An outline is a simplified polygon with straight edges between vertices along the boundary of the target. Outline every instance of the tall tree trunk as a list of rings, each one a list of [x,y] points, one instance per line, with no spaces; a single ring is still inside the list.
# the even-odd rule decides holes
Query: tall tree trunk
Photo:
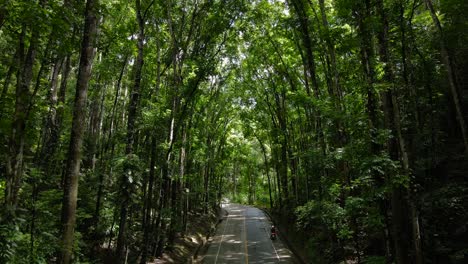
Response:
[[[49,111],[45,119],[42,140],[42,145],[39,157],[39,163],[46,173],[48,173],[48,165],[51,161],[54,154],[51,150],[51,145],[55,144],[58,139],[52,137],[57,129],[57,118],[58,96],[58,79],[59,73],[62,67],[63,61],[61,60],[56,60],[52,71],[49,92],[48,96],[49,98]]]
[[[374,58],[374,42],[372,39],[371,31],[366,20],[370,17],[371,13],[369,0],[366,0],[364,6],[359,10],[358,19],[359,34],[361,37],[360,41],[361,41],[360,45],[361,61],[364,73],[367,96],[366,108],[369,119],[369,124],[371,147],[371,152],[374,156],[378,152],[379,148],[376,138],[377,134],[377,101],[374,86],[375,81]]]
[[[6,76],[4,80],[2,91],[0,97],[0,103],[3,109],[3,101],[7,95],[11,80],[11,77],[17,69],[17,60],[18,52],[17,50],[11,59],[11,62],[7,72]],[[0,114],[0,118],[1,116],[3,114]]]
[[[46,161],[46,173],[56,173],[56,168],[52,165],[57,162],[53,158],[56,153],[60,143],[60,136],[62,132],[62,125],[64,117],[64,107],[60,107],[60,105],[65,105],[67,87],[68,85],[68,79],[70,75],[71,67],[71,60],[70,56],[66,56],[64,60],[63,65],[60,87],[58,91],[58,99],[57,103],[55,107],[55,113],[54,122],[50,128],[50,137],[48,141],[44,143],[47,148],[47,154],[50,159]]]
[[[312,39],[310,35],[309,25],[306,6],[303,2],[303,0],[287,0],[292,5],[295,12],[299,20],[299,28],[305,51],[305,55],[306,63],[305,67],[307,70],[307,74],[306,78],[309,79],[312,84],[313,92],[315,97],[318,97],[320,94],[318,82],[316,75],[316,66],[315,60],[313,54],[313,46]],[[309,95],[311,91],[307,91]]]
[[[262,142],[258,136],[257,135],[257,139],[259,142],[260,146],[262,150],[264,161],[265,168],[265,172],[267,176],[268,184],[269,200],[270,204],[270,208],[273,208],[273,203],[271,185],[271,179],[269,171],[270,170],[265,145],[264,147],[263,140]]]
[[[180,151],[179,160],[179,176],[181,183],[180,189],[181,193],[181,211],[183,231],[185,234],[188,222],[187,220],[188,214],[188,200],[189,190],[187,187],[187,179],[185,178],[187,161],[187,137],[188,131],[190,128],[188,124],[183,127],[182,134],[182,143]],[[184,205],[183,196],[182,194],[186,194],[186,200],[187,202],[185,207]]]
[[[282,183],[279,183],[281,186],[283,205],[289,205],[290,199],[288,184],[288,159],[287,126],[285,103],[285,94],[280,94],[277,92],[274,93],[276,108],[276,116],[278,120],[279,129],[280,133],[275,135],[280,146],[278,160],[279,175],[278,176]]]
[[[468,131],[462,105],[459,93],[459,89],[457,86],[453,60],[449,52],[445,41],[444,34],[440,21],[432,4],[432,0],[424,0],[429,10],[439,36],[440,41],[441,55],[446,68],[449,82],[450,90],[456,112],[456,117],[458,121],[460,128],[465,148],[465,152],[468,156]]]
[[[96,162],[98,157],[99,151],[99,139],[101,131],[101,114],[104,101],[105,97],[106,84],[101,84],[101,79],[99,75],[96,78],[96,85],[95,86],[98,91],[92,93],[89,100],[91,101],[89,108],[89,117],[88,126],[86,130],[86,134],[85,149],[87,150],[85,155],[83,158],[83,164],[84,168],[89,169],[91,173],[95,173],[96,166]]]
[[[377,107],[378,103],[375,88],[376,77],[375,74],[375,65],[374,43],[372,30],[369,24],[369,20],[373,11],[372,6],[369,0],[367,0],[362,3],[357,4],[359,9],[356,10],[359,34],[360,36],[360,48],[361,62],[364,73],[366,91],[367,95],[366,109],[369,120],[369,124],[368,125],[370,133],[370,153],[373,157],[377,157],[380,153],[382,147],[378,143],[377,134],[377,130],[379,126],[378,122]],[[372,168],[371,173],[378,187],[382,187],[384,183],[384,177],[379,172]],[[387,216],[386,201],[379,201],[378,204],[381,215]],[[381,235],[382,242],[388,243],[387,234],[384,229]],[[389,247],[385,246],[384,251]]]
[[[314,46],[313,39],[311,35],[310,25],[308,13],[308,9],[311,8],[310,3],[305,3],[304,0],[288,0],[289,5],[292,5],[294,11],[299,21],[299,31],[302,41],[303,49],[305,50],[305,54],[301,54],[303,61],[306,75],[304,79],[309,79],[313,90],[313,97],[318,100],[321,94],[318,77],[317,79],[316,64],[314,54]],[[326,145],[324,132],[322,126],[322,117],[320,116],[320,112],[314,110],[309,106],[311,112],[308,114],[308,119],[314,119],[317,143],[323,154],[325,157],[327,147]],[[318,194],[320,200],[322,196],[322,187],[321,185],[322,177],[328,175],[328,170],[323,168],[317,176]],[[324,22],[327,23],[326,16]],[[306,92],[310,95],[310,90]],[[306,81],[306,83],[306,89],[308,86]]]
[[[33,68],[39,43],[39,29],[33,26],[29,47],[25,58],[24,56],[25,34],[26,28],[24,25],[20,37],[18,55],[18,63],[20,66],[17,75],[17,80],[16,97],[14,117],[12,125],[12,130],[9,145],[9,161],[7,165],[5,197],[5,201],[8,208],[14,212],[16,208],[18,200],[18,193],[20,188],[23,171],[23,156],[26,127],[26,123],[28,116],[28,112],[31,101],[30,85],[33,77]]]
[[[29,259],[30,257],[30,263],[35,263],[36,261],[36,257],[34,247],[35,249],[35,227],[37,215],[36,203],[38,195],[38,187],[36,183],[33,183],[32,190],[31,201],[32,205],[31,214],[30,235],[30,250],[29,255],[30,253]]]
[[[85,21],[81,48],[80,63],[78,71],[72,126],[65,178],[64,179],[64,193],[62,209],[62,235],[61,248],[58,258],[58,263],[67,264],[71,262],[73,250],[74,230],[76,218],[76,210],[78,190],[78,180],[80,172],[80,166],[84,128],[86,113],[86,103],[88,86],[91,75],[91,68],[94,55],[94,43],[96,39],[97,27],[97,8],[99,4],[98,0],[88,0],[86,4]]]
[[[335,97],[334,99],[337,109],[341,109],[341,101],[342,93],[340,85],[339,74],[336,59],[336,53],[333,41],[332,43],[330,28],[328,20],[326,13],[325,2],[324,0],[319,0],[320,11],[323,25],[325,33],[325,40],[328,52],[327,57],[329,61],[332,78],[332,82],[331,83],[333,92]]]
[[[128,55],[126,55],[121,69],[115,90],[114,102],[111,110],[111,114],[107,130],[107,138],[105,144],[103,144],[103,155],[107,153],[111,149],[108,160],[113,160],[114,156],[114,149],[115,143],[113,137],[113,133],[115,129],[115,124],[118,118],[116,114],[117,106],[120,96],[121,84],[123,76],[126,66],[128,62]],[[93,218],[93,222],[95,226],[96,238],[98,230],[100,218],[100,209],[104,191],[104,187],[105,175],[109,170],[109,162],[101,162],[105,163],[103,171],[99,175],[99,184],[96,201],[95,212]],[[103,160],[103,158],[100,159]]]
[[[136,12],[136,17],[138,25],[137,47],[138,52],[133,71],[134,77],[134,81],[129,103],[127,125],[127,139],[125,152],[128,158],[133,152],[136,131],[135,126],[137,115],[137,110],[140,97],[141,83],[142,69],[144,61],[143,52],[144,41],[145,37],[144,26],[145,23],[141,8],[141,4],[140,0],[135,0]],[[127,182],[127,170],[122,176],[122,180],[121,184],[123,202],[121,203],[119,231],[118,236],[116,254],[121,264],[124,259],[124,255],[126,243],[127,215],[129,200],[129,196]]]
[[[377,2],[377,11],[380,17],[382,27],[378,35],[380,60],[385,64],[384,69],[384,81],[388,83],[391,87],[384,93],[384,109],[387,128],[391,130],[393,135],[389,140],[388,146],[391,158],[395,160],[399,160],[402,165],[404,175],[409,175],[410,173],[408,156],[406,148],[406,143],[402,131],[399,104],[397,99],[396,82],[392,63],[390,60],[390,54],[388,44],[389,24],[384,6],[384,2],[381,0]],[[409,245],[407,242],[410,237],[407,235],[409,227],[408,218],[405,211],[408,207],[408,197],[404,197],[408,190],[398,186],[392,190],[392,220],[393,232],[392,232],[397,263],[410,263],[407,249]],[[417,255],[420,253],[420,248],[413,248]],[[386,238],[387,242],[390,239]]]
[[[143,241],[141,257],[141,264],[145,264],[147,260],[150,248],[152,237],[151,212],[153,208],[153,202],[154,182],[156,170],[155,165],[156,167],[156,140],[154,136],[151,137],[150,163],[148,185],[148,189],[146,197],[144,212],[143,227],[143,237],[144,235]]]

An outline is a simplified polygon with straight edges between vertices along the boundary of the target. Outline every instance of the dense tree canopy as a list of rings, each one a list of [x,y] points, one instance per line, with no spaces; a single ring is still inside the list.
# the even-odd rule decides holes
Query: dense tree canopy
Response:
[[[172,245],[176,237],[187,232],[193,219],[216,210],[224,199],[268,208],[279,221],[295,227],[297,239],[301,240],[304,254],[310,263],[338,263],[345,260],[369,263],[463,263],[468,253],[468,182],[466,177],[468,145],[468,48],[467,0],[136,0],[128,1],[106,0],[5,0],[0,5],[0,192],[4,194],[0,214],[0,263],[98,263],[111,251],[115,262],[144,263]]]

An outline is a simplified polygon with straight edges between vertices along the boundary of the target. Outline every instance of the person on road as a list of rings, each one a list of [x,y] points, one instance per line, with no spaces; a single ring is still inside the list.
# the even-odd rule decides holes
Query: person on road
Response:
[[[276,230],[276,229],[274,225],[272,225],[270,231],[271,231],[270,235],[270,239],[275,240],[276,240],[276,235],[277,237]]]

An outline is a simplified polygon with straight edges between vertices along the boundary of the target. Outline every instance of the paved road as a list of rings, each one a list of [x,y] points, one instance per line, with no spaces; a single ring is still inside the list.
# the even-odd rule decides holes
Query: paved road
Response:
[[[269,230],[271,225],[269,220],[262,211],[256,208],[237,204],[223,204],[224,209],[228,211],[228,215],[219,225],[215,235],[212,240],[203,261],[206,264],[237,263],[253,264],[256,263],[260,264],[279,263],[297,263],[294,259],[292,254],[284,245],[280,239],[273,241],[269,238]]]

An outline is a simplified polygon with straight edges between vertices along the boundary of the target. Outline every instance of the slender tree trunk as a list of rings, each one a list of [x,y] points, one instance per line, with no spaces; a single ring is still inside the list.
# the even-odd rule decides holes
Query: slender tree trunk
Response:
[[[141,4],[140,0],[135,0],[137,21],[139,27],[137,39],[137,46],[138,52],[133,71],[134,71],[134,81],[129,104],[127,124],[127,139],[125,152],[128,158],[133,152],[136,131],[135,126],[137,115],[137,110],[140,97],[141,83],[142,69],[144,61],[143,52],[144,41],[145,37],[144,26],[145,23],[141,8]],[[121,203],[119,232],[118,236],[116,254],[121,263],[124,259],[124,257],[126,242],[127,216],[129,198],[127,182],[127,172],[125,172],[122,176],[121,188],[124,201]]]
[[[117,117],[116,114],[117,106],[120,95],[121,84],[123,76],[128,60],[128,56],[126,56],[119,75],[117,82],[114,100],[113,105],[111,110],[111,114],[107,132],[107,140],[106,140],[103,152],[107,154],[110,147],[111,151],[109,160],[113,160],[114,156],[114,144],[113,133],[115,129],[115,125]],[[100,211],[102,199],[104,191],[104,183],[105,179],[104,177],[108,170],[108,162],[105,162],[105,169],[100,173],[99,178],[99,185],[98,189],[95,209],[94,218],[93,222],[95,226],[95,231],[98,232],[99,223],[100,219]],[[94,235],[97,236],[97,233]]]
[[[31,202],[32,202],[30,232],[30,263],[35,263],[36,261],[35,248],[35,227],[37,214],[36,205],[37,198],[39,190],[37,184],[33,183],[32,189]]]
[[[361,58],[362,66],[364,70],[367,89],[367,102],[366,106],[369,119],[370,141],[370,151],[371,155],[377,156],[381,150],[381,146],[377,142],[378,117],[377,116],[377,98],[374,86],[376,81],[374,65],[375,56],[374,53],[374,45],[371,28],[369,26],[367,20],[371,17],[372,9],[370,1],[366,0],[365,2],[358,12],[358,19],[359,33],[361,37]],[[384,229],[381,234],[382,238],[382,242],[386,243],[384,249],[387,256],[387,261],[389,261],[389,238],[387,237],[388,233]],[[372,173],[378,187],[384,185],[384,177],[374,170],[373,169]],[[387,216],[386,201],[380,201],[378,204],[380,212],[384,217]],[[392,215],[397,222],[401,221],[396,219],[400,216],[401,208],[397,208],[396,206],[391,206],[398,215]],[[404,254],[402,250],[401,244],[396,243],[399,249],[397,250],[402,257]],[[395,144],[392,145],[394,146],[390,151],[391,153],[395,153]],[[397,204],[395,199],[392,199],[393,205]],[[392,197],[397,197],[395,192]],[[380,44],[387,44],[381,41]],[[381,50],[381,56],[386,57],[382,55],[382,47]],[[392,110],[390,106],[387,110]],[[382,40],[381,35],[379,40]],[[385,23],[383,23],[385,28]]]
[[[385,92],[384,101],[384,105],[387,127],[392,130],[394,136],[389,139],[389,151],[392,159],[399,160],[402,165],[403,173],[409,177],[410,172],[409,167],[409,161],[406,147],[406,143],[402,132],[400,112],[395,85],[396,82],[394,74],[393,66],[390,60],[390,54],[388,46],[388,35],[389,29],[387,16],[384,7],[384,3],[382,0],[377,2],[377,10],[381,21],[382,27],[378,35],[379,43],[379,52],[381,61],[385,63],[384,70],[384,80],[392,86]],[[397,263],[410,263],[407,250],[408,245],[407,241],[409,237],[406,232],[409,228],[408,218],[405,214],[405,210],[408,206],[408,197],[404,198],[405,192],[409,192],[402,187],[395,187],[392,191],[392,212],[393,238],[396,253]],[[421,253],[420,248],[413,248],[417,254]],[[413,236],[413,240],[417,237]]]
[[[325,39],[327,47],[330,66],[331,66],[332,84],[332,89],[334,93],[335,98],[335,102],[337,109],[341,109],[341,101],[342,93],[340,85],[339,77],[339,73],[336,60],[336,53],[335,48],[330,35],[330,28],[327,16],[326,11],[324,0],[319,0],[320,11],[321,13],[322,23],[324,27],[325,35]]]
[[[99,138],[101,131],[101,114],[105,96],[106,85],[101,83],[99,74],[96,78],[96,82],[97,84],[94,89],[98,89],[98,91],[92,93],[90,106],[89,115],[88,127],[86,130],[86,154],[83,160],[83,165],[87,170],[88,168],[93,175],[95,173],[97,157],[98,159],[99,150]]]
[[[63,61],[57,60],[52,70],[49,93],[49,111],[45,119],[42,140],[42,147],[40,153],[38,157],[40,164],[46,173],[48,173],[48,165],[54,154],[51,150],[51,145],[54,144],[57,138],[52,138],[52,135],[57,128],[57,117],[58,95],[58,79],[59,73],[62,67]]]
[[[207,163],[205,164],[204,171],[204,188],[203,193],[204,191],[203,200],[203,211],[205,215],[208,211],[209,191],[210,191],[209,187],[210,183],[210,155],[211,154],[207,153]],[[211,138],[207,138],[207,143],[206,145],[209,150],[211,144],[210,139]]]
[[[154,136],[152,136],[151,143],[150,165],[149,172],[148,187],[148,191],[146,197],[145,207],[144,211],[143,232],[143,247],[141,255],[141,264],[145,264],[147,260],[150,250],[150,246],[152,242],[152,233],[151,216],[151,212],[153,208],[153,202],[154,182],[156,170],[155,165],[156,167],[156,140]]]
[[[365,6],[359,11],[358,18],[359,33],[361,37],[360,49],[362,66],[364,70],[364,75],[366,83],[367,95],[366,109],[369,119],[369,125],[371,140],[371,152],[374,156],[378,151],[379,147],[377,144],[376,136],[377,120],[377,101],[374,86],[375,81],[374,60],[374,43],[372,39],[371,32],[365,20],[370,17],[370,13],[371,13],[369,0],[366,0]]]
[[[305,54],[307,74],[306,78],[308,78],[312,84],[313,92],[315,97],[318,97],[320,94],[318,82],[316,75],[316,66],[315,60],[313,54],[313,48],[312,39],[310,35],[309,27],[309,23],[307,13],[306,5],[304,5],[303,0],[288,0],[289,3],[292,4],[294,10],[299,20],[301,36],[305,50]],[[307,90],[308,94],[311,93]]]
[[[0,101],[2,107],[3,105],[3,101],[7,95],[11,80],[11,77],[17,69],[17,61],[18,51],[16,51],[11,60],[11,62],[4,80],[2,91],[0,97]],[[1,118],[1,113],[0,116]]]
[[[180,150],[179,161],[179,175],[181,183],[181,190],[180,188],[181,194],[186,194],[186,200],[188,203],[188,199],[189,191],[187,187],[187,180],[185,174],[186,174],[187,152],[187,136],[189,128],[189,125],[183,127],[182,136],[182,145]],[[184,206],[183,203],[183,195],[181,195],[181,210],[183,231],[185,234],[187,227],[188,222],[187,216],[188,218],[188,206]]]
[[[38,28],[34,27],[26,57],[24,57],[24,40],[26,28],[24,25],[20,37],[18,55],[18,62],[20,66],[18,71],[17,78],[16,99],[14,117],[12,125],[12,130],[9,145],[9,161],[7,165],[5,197],[5,201],[8,208],[14,213],[18,200],[18,194],[21,184],[23,169],[23,156],[26,127],[26,123],[28,116],[28,112],[31,101],[30,85],[33,77],[33,68],[39,43],[39,32]]]
[[[286,113],[284,101],[284,94],[280,94],[277,92],[274,93],[276,108],[276,116],[278,120],[279,129],[281,133],[276,135],[278,142],[280,145],[278,160],[279,175],[278,176],[281,181],[281,189],[282,193],[283,205],[289,205],[290,199],[288,184],[288,160],[287,127]]]
[[[78,180],[80,172],[80,166],[84,128],[86,113],[86,102],[88,86],[91,75],[91,68],[94,55],[94,42],[96,38],[97,28],[97,8],[99,4],[98,0],[88,0],[86,4],[85,22],[81,49],[80,62],[76,86],[75,102],[74,106],[72,126],[65,178],[63,203],[62,208],[62,240],[58,263],[67,264],[71,262],[73,250],[74,230],[76,218],[76,210],[78,190]]]
[[[271,188],[271,179],[269,171],[270,170],[267,156],[266,149],[263,143],[258,136],[257,139],[258,140],[263,153],[265,169],[265,172],[267,176],[268,184],[269,200],[270,204],[270,208],[273,208],[272,189]]]
[[[463,113],[463,109],[456,81],[453,59],[451,57],[445,42],[444,33],[439,19],[434,8],[431,0],[424,0],[429,10],[437,31],[439,35],[441,51],[442,58],[446,68],[449,82],[450,90],[456,112],[456,117],[458,121],[460,128],[465,148],[465,152],[468,156],[468,131],[465,118]]]
[[[294,143],[290,142],[292,141],[292,137],[293,136],[289,135],[287,141],[288,150],[287,148],[288,160],[290,165],[291,175],[290,179],[292,192],[292,196],[291,202],[294,201],[293,207],[294,206],[295,207],[298,203],[298,198],[297,177],[297,170],[298,172],[297,165],[297,158],[293,157],[293,152],[292,147]]]
[[[283,204],[284,196],[282,192],[281,172],[280,165],[281,161],[280,160],[280,152],[278,138],[277,140],[276,135],[272,135],[272,142],[274,142],[273,155],[274,153],[275,166],[276,184],[277,200],[279,203],[279,207],[282,208]]]

